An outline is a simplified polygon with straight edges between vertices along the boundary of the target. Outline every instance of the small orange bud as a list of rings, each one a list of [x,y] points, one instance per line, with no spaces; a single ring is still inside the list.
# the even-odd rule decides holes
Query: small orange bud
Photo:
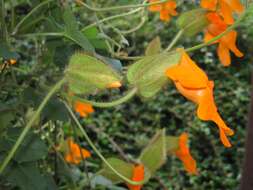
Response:
[[[107,88],[118,88],[122,86],[122,85],[119,81],[115,81],[117,82],[114,82],[108,85]]]
[[[12,66],[13,65],[17,63],[17,60],[13,59],[10,59],[9,62]]]

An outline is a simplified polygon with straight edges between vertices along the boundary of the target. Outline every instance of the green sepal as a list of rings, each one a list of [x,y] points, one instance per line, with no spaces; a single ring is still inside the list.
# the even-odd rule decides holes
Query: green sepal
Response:
[[[206,16],[206,10],[201,8],[200,8],[185,12],[177,19],[177,25],[180,29],[184,30],[184,34],[189,37],[194,35],[202,31],[209,23]]]
[[[166,149],[168,154],[175,152],[179,147],[179,137],[175,136],[167,136],[166,139]]]
[[[149,98],[154,96],[157,92],[159,92],[164,85],[168,82],[168,78],[165,74],[166,70],[170,67],[176,64],[180,61],[182,55],[181,51],[175,51],[171,52],[166,52],[150,56],[147,56],[140,60],[135,63],[129,67],[127,75],[127,78],[130,84],[138,88],[138,93],[141,97],[145,98]]]
[[[151,173],[153,175],[166,161],[167,156],[166,139],[165,129],[163,129],[158,131],[147,146],[142,152],[139,158],[139,159],[148,169]]]
[[[108,158],[107,161],[109,163],[121,174],[129,179],[133,178],[132,177],[133,169],[134,169],[134,165],[130,163],[128,163],[117,158],[115,158],[111,157],[113,158]],[[124,181],[119,177],[108,167],[104,164],[102,168],[98,173],[98,174],[103,176],[110,180],[114,183],[119,183]]]
[[[94,57],[87,55],[83,53],[75,53],[70,59],[69,65],[65,72],[66,78],[68,82],[69,91],[75,94],[90,94],[97,90],[101,90],[105,89],[111,84],[114,82],[120,82],[121,78],[119,74],[111,67],[103,62]]]
[[[161,52],[161,42],[159,37],[155,37],[148,45],[145,51],[145,55],[148,56],[157,54]]]

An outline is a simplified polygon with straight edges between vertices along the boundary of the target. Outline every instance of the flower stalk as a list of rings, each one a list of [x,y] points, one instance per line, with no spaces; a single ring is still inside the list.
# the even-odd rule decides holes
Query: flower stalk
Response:
[[[118,99],[111,102],[97,102],[89,100],[84,99],[76,96],[70,97],[72,98],[76,101],[80,101],[81,102],[90,104],[95,107],[105,108],[114,107],[128,101],[130,99],[136,94],[138,89],[136,87],[128,91],[128,93],[124,96]]]
[[[103,162],[119,177],[126,182],[132,185],[140,185],[144,183],[145,181],[143,180],[138,182],[134,181],[131,180],[119,173],[106,159],[100,152],[93,143],[91,139],[90,139],[88,135],[80,123],[70,107],[68,105],[65,101],[64,103],[65,105],[72,118],[80,130],[86,140],[91,147]]]

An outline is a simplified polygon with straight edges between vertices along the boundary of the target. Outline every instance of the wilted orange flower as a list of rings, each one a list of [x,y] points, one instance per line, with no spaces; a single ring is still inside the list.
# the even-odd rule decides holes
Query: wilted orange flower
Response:
[[[87,117],[88,115],[89,114],[94,112],[94,110],[92,106],[93,105],[87,104],[89,103],[85,103],[78,101],[76,101],[74,107],[75,107],[75,111],[80,114],[81,117]]]
[[[132,180],[136,182],[140,182],[140,181],[144,180],[144,167],[141,163],[140,165],[134,166],[132,178]],[[143,185],[135,185],[127,184],[127,185],[130,190],[141,190],[142,186]]]
[[[219,129],[220,134],[220,138],[225,147],[230,147],[231,145],[227,137],[233,135],[233,131],[226,125],[220,116],[217,110],[213,95],[213,89],[214,85],[213,81],[209,81],[207,76],[195,63],[184,51],[180,63],[166,70],[166,75],[174,81],[176,87],[183,96],[190,100],[198,105],[197,116],[202,120],[208,121],[208,120],[212,121],[216,123]]]
[[[176,6],[176,2],[172,0],[168,0],[168,1],[163,3],[149,6],[149,10],[152,12],[160,12],[160,19],[163,21],[169,21],[171,18],[171,16],[176,16],[177,14],[176,9],[175,11],[177,4]],[[150,4],[151,3],[159,2],[159,0],[149,0]]]
[[[87,158],[91,156],[90,152],[89,151],[78,146],[78,144],[76,144],[70,137],[68,140],[67,138],[68,151],[66,155],[65,153],[65,160],[70,163],[73,164],[79,164],[82,160],[83,158]]]
[[[234,22],[233,16],[233,12],[235,12],[239,14],[243,12],[244,8],[240,1],[241,0],[201,0],[201,6],[209,10],[216,11],[223,17],[226,24],[233,24]]]
[[[187,145],[188,138],[188,134],[186,133],[182,133],[179,137],[179,147],[176,151],[175,153],[178,158],[183,162],[185,170],[190,173],[193,174],[197,174],[196,162],[191,155],[189,149]]]
[[[232,30],[215,42],[215,43],[219,43],[217,51],[218,56],[221,62],[224,66],[229,66],[231,63],[230,51],[231,51],[238,57],[242,57],[243,53],[236,47],[236,42],[237,32],[233,30]],[[206,30],[205,35],[204,41],[206,42],[225,31],[227,29],[227,25],[220,17],[217,13],[207,13],[207,18],[209,22],[209,24]]]

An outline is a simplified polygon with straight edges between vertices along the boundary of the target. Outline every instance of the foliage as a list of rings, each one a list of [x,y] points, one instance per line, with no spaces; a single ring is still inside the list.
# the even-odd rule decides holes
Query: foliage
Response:
[[[208,24],[205,15],[208,10],[200,9],[197,3],[177,1],[179,14],[177,18],[172,17],[170,22],[161,22],[158,15],[150,12],[148,7],[142,6],[107,11],[102,9],[118,6],[140,5],[144,1],[107,1],[103,0],[87,1],[88,8],[81,1],[23,0],[14,0],[8,1],[0,0],[1,7],[0,42],[0,163],[1,167],[21,135],[25,126],[31,124],[22,140],[0,176],[0,189],[44,190],[49,189],[106,189],[124,190],[129,183],[112,170],[111,166],[127,179],[132,180],[133,170],[139,164],[145,164],[144,189],[184,189],[188,190],[205,189],[236,189],[239,184],[244,151],[245,132],[250,94],[250,67],[252,47],[247,45],[246,41],[253,41],[253,29],[251,24],[252,4],[239,26],[238,45],[245,55],[243,59],[233,57],[233,64],[228,68],[223,67],[215,54],[214,46],[205,47],[190,53],[194,60],[208,73],[209,79],[215,81],[214,97],[219,111],[231,128],[235,130],[235,135],[231,138],[232,148],[226,149],[221,145],[215,124],[201,121],[195,115],[195,106],[180,95],[170,82],[165,74],[165,70],[177,64],[182,56],[180,51],[173,49],[177,42],[186,49],[201,43],[203,36],[202,32]],[[178,135],[186,131],[190,137],[189,145],[192,155],[197,162],[198,175],[190,175],[185,172],[182,163],[175,159],[175,151],[179,149]],[[64,156],[69,149],[66,139],[70,136],[74,138],[78,145],[90,150],[91,158],[84,159],[79,165],[71,165],[64,160]],[[78,117],[81,127],[76,128],[78,122],[68,109],[74,108],[75,100],[98,107],[89,117]],[[99,150],[93,148],[86,136],[86,131],[92,142]],[[98,150],[107,159],[102,163]],[[50,95],[58,81],[62,82]],[[184,35],[174,36],[181,29]],[[49,98],[46,103],[42,103],[45,98]],[[12,65],[11,60],[18,61]],[[95,7],[103,11],[91,9]],[[135,93],[141,97],[134,97]],[[43,109],[38,111],[41,105]]]

